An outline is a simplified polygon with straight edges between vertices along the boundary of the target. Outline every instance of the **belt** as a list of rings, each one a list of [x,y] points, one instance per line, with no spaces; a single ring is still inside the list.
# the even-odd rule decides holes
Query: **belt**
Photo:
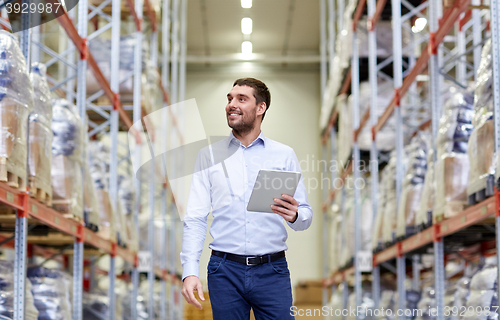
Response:
[[[276,253],[258,256],[250,256],[240,255],[213,250],[212,251],[212,255],[222,258],[226,258],[228,260],[240,263],[249,266],[253,266],[275,261],[281,258],[285,257],[285,251],[283,251]]]

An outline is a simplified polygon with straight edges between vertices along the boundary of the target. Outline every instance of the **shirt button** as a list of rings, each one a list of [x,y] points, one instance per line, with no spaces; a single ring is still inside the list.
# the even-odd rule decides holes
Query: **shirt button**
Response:
[[[250,243],[250,240],[247,240],[247,243]]]
[[[250,223],[250,220],[247,220],[247,223]]]

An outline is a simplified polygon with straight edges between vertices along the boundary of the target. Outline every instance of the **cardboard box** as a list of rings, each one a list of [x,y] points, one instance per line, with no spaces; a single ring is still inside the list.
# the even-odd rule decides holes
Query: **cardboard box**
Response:
[[[294,304],[293,313],[291,314],[295,314],[295,319],[298,320],[324,320],[324,318],[322,310],[322,305],[320,304]]]
[[[321,305],[322,303],[323,295],[322,291],[323,289],[321,280],[309,280],[305,281],[301,281],[297,284],[295,288],[294,299],[294,305],[301,304],[310,304]],[[329,290],[329,296],[330,294],[330,288]]]

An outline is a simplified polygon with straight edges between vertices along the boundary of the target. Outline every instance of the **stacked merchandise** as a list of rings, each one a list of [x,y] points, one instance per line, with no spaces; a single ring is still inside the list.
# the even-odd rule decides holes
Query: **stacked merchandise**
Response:
[[[87,183],[92,180],[90,172],[88,159],[89,157],[88,147],[89,145],[89,138],[87,134],[84,134],[82,151],[84,160],[83,163],[83,176],[85,183],[84,182],[83,199],[83,205],[84,213],[83,211],[85,226],[94,232],[98,232],[100,224],[100,210],[97,196],[97,192],[93,183]],[[86,117],[86,123],[88,123],[88,117]]]
[[[391,170],[387,165],[381,173],[381,178],[379,188],[377,214],[374,227],[372,234],[372,249],[377,252],[383,250],[385,246],[384,239],[383,241],[384,219],[385,209],[387,202],[386,193],[386,187],[390,179],[386,171]]]
[[[52,150],[52,158],[51,175],[53,198],[53,205],[54,209],[63,213],[70,213],[74,216],[83,219],[83,193],[82,170],[83,161],[82,156],[83,138],[84,134],[82,126],[82,121],[78,113],[76,106],[63,99],[53,99],[53,119],[51,127],[53,133]]]
[[[134,57],[134,49],[135,41],[134,36],[124,36],[120,38],[120,51],[119,74],[119,79],[127,79],[120,82],[119,86],[120,98],[124,101],[128,101],[132,100],[133,90],[133,77],[129,76],[133,73]],[[89,49],[96,61],[105,78],[110,82],[111,66],[111,40],[96,38],[89,42]],[[101,87],[94,76],[91,70],[87,70],[87,87],[86,87],[88,95],[92,95],[101,90]],[[142,70],[145,70],[145,61],[149,61],[149,52],[147,43],[143,43],[142,62]]]
[[[389,314],[395,315],[396,303],[396,293],[392,290],[385,290],[381,292],[380,302],[380,306],[381,310],[385,310],[385,313],[380,315],[375,319],[380,320],[385,320],[394,319],[394,317],[390,317],[386,315]]]
[[[346,190],[345,195],[346,198],[345,203],[344,214],[343,214],[341,231],[343,240],[338,244],[340,253],[339,264],[341,268],[349,267],[353,264],[352,258],[354,254],[354,243],[352,236],[352,232],[354,225],[354,203],[353,190]],[[348,177],[346,181],[352,181],[352,177]],[[346,183],[350,185],[350,182]]]
[[[416,226],[419,231],[424,230],[432,225],[432,213],[434,205],[435,197],[435,191],[436,189],[434,175],[434,161],[433,157],[434,153],[432,147],[428,141],[427,148],[427,169],[425,175],[423,189],[421,198],[422,200],[419,206],[416,219]]]
[[[384,194],[384,209],[376,216],[380,217],[379,226],[382,230],[382,242],[387,246],[392,245],[395,239],[395,232],[397,225],[397,210],[396,187],[396,164],[397,160],[395,151],[392,151],[389,162],[382,172],[381,184],[380,185],[381,190]]]
[[[72,291],[72,277],[69,275],[61,271],[49,269],[42,267],[29,267],[26,275],[32,284],[32,292],[34,297],[35,305],[39,312],[38,320],[62,320],[71,319],[72,310],[71,303],[72,299],[71,295]]]
[[[149,212],[150,208],[146,208],[143,213],[140,214],[139,219],[140,232],[139,239],[139,251],[149,251],[149,227],[151,222],[153,224],[154,232],[154,253],[153,262],[155,267],[160,267],[163,256],[162,249],[163,245],[168,247],[168,242],[161,244],[163,229],[163,220],[158,217],[153,221],[150,220]],[[160,212],[159,204],[156,202],[155,212]]]
[[[342,296],[343,289],[343,285],[339,285],[333,293],[332,293],[328,306],[330,310],[333,310],[333,312],[330,312],[329,317],[328,317],[324,319],[331,320],[342,320],[342,317],[341,312],[343,308],[343,294]]]
[[[337,192],[335,198],[335,203],[332,207],[332,211],[330,215],[330,231],[329,233],[330,237],[329,241],[332,245],[329,247],[331,248],[329,262],[330,270],[332,273],[338,271],[339,267],[339,259],[340,254],[339,249],[339,245],[341,242],[341,235],[342,237],[341,228],[341,217],[340,213],[341,199],[341,192]]]
[[[97,192],[97,196],[100,210],[100,223],[101,223],[99,232],[103,237],[114,240],[118,236],[117,240],[121,246],[125,246],[128,242],[127,232],[123,232],[125,229],[125,224],[123,221],[123,214],[121,214],[121,203],[117,202],[118,208],[114,205],[110,197],[108,184],[109,178],[109,158],[110,160],[109,150],[105,145],[100,142],[94,142],[89,143],[89,162],[90,166],[89,170]]]
[[[338,135],[337,137],[338,141],[337,160],[339,164],[343,167],[345,167],[352,153],[353,136],[351,107],[349,109],[350,103],[347,102],[347,97],[344,93],[337,98],[338,122]]]
[[[32,71],[30,75],[34,91],[34,108],[29,117],[29,157],[28,161],[29,167],[29,185],[30,195],[35,197],[40,201],[50,204],[52,196],[51,177],[52,145],[52,132],[51,128],[52,118],[52,107],[49,87],[46,78],[46,69],[45,65],[38,63],[33,63],[31,69]]]
[[[493,90],[492,59],[491,52],[492,48],[491,39],[486,42],[483,48],[481,61],[479,66],[474,98],[474,115],[472,121],[474,128],[469,140],[470,179],[467,189],[467,193],[470,199],[469,203],[473,204],[477,201],[481,201],[487,194],[491,196],[493,187],[493,179],[488,180],[488,176],[494,174],[495,170],[494,159],[494,132],[493,109]],[[474,195],[479,192],[477,200]]]
[[[144,96],[143,101],[143,105],[146,114],[153,112],[160,109],[163,105],[164,100],[163,93],[160,88],[160,75],[157,68],[153,66],[152,62],[148,61],[146,63],[146,68],[145,72],[142,76],[142,80],[143,94]]]
[[[0,319],[5,320],[13,320],[14,306],[14,261],[0,261]],[[31,283],[28,279],[26,282],[25,309],[25,320],[37,320],[39,315],[38,310],[35,308],[33,296],[31,292]]]
[[[1,29],[0,34],[0,124],[0,181],[8,181],[11,186],[24,190],[26,186],[27,147],[26,143],[27,139],[26,135],[28,116],[33,108],[33,91],[31,83],[24,58],[18,44],[13,35]]]
[[[485,266],[473,276],[470,282],[470,290],[465,309],[466,311],[464,316],[460,317],[460,320],[489,320],[498,319],[499,315],[498,307],[497,284],[497,274],[496,257],[490,257],[486,259]]]
[[[131,307],[132,296],[132,292],[133,291],[129,290],[122,300],[122,316],[123,314],[122,320],[147,320],[148,318],[147,307],[143,295],[139,295],[137,298],[136,310],[137,312],[137,317],[136,319],[132,319],[131,314],[132,314]]]
[[[468,141],[473,128],[472,122],[473,114],[473,96],[470,92],[460,91],[452,87],[450,90],[452,95],[445,105],[443,110],[443,114],[440,120],[438,134],[436,141],[437,151],[437,161],[435,165],[436,185],[436,201],[433,213],[433,218],[435,222],[455,215],[462,211],[467,203],[467,188],[469,177],[469,158],[467,153],[468,145]]]
[[[407,168],[402,188],[401,198],[399,204],[397,220],[397,229],[396,236],[398,240],[411,236],[417,232],[417,226],[416,217],[420,207],[420,202],[424,184],[424,180],[427,169],[427,146],[430,139],[429,134],[422,132],[414,137],[405,149],[408,155],[408,161]]]
[[[100,293],[83,293],[83,319],[88,320],[96,320],[109,319],[109,298],[107,295]],[[116,319],[123,319],[122,312],[122,305],[121,300],[119,294],[116,297],[116,310],[115,315]]]
[[[118,201],[120,202],[124,219],[125,227],[128,239],[129,239],[129,245],[131,250],[136,251],[138,250],[138,239],[134,219],[135,197],[135,190],[132,179],[123,175],[118,175]]]
[[[395,117],[391,116],[381,130],[377,132],[376,141],[377,150],[387,152],[393,150],[395,146],[395,140],[396,124]],[[377,112],[377,118],[381,116],[391,101],[394,90],[391,86],[383,85],[379,85],[378,89],[376,110]],[[370,109],[371,103],[371,90],[369,82],[360,82],[360,104],[359,102],[360,109],[360,117],[365,114],[366,111]],[[362,129],[358,137],[358,143],[360,150],[371,150],[372,142],[372,132],[370,126],[366,125]],[[352,139],[352,132],[351,130],[350,138]]]

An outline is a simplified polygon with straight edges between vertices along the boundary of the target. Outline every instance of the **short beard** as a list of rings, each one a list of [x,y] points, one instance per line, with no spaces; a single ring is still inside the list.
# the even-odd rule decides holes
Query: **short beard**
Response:
[[[252,121],[245,121],[246,119],[244,119],[239,123],[233,126],[231,126],[228,118],[228,126],[234,130],[237,134],[242,135],[243,135],[250,132],[254,129],[255,126],[254,125],[256,117],[252,118],[254,119],[247,119],[250,120]]]

